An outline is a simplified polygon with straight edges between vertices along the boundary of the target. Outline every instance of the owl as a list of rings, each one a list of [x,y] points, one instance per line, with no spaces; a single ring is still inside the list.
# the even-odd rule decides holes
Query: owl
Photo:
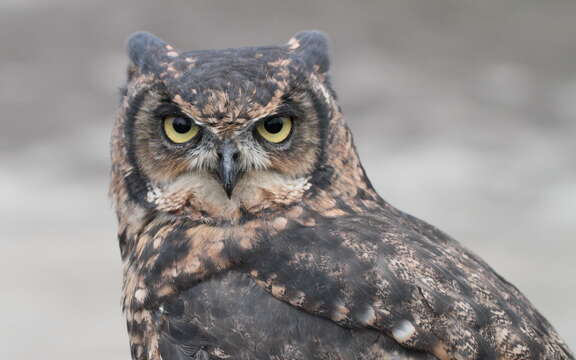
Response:
[[[149,33],[135,33],[128,42],[129,67],[111,143],[112,152],[111,193],[119,224],[118,237],[123,265],[123,305],[133,360],[236,359],[453,359],[575,359],[549,323],[514,286],[501,277],[485,262],[438,229],[390,205],[377,194],[364,171],[330,83],[327,39],[321,32],[300,32],[284,45],[217,50],[182,52]]]

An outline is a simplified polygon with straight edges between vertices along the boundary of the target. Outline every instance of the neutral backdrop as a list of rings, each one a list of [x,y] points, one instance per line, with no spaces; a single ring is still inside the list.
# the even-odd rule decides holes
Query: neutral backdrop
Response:
[[[109,167],[109,135],[125,70],[124,42],[131,32],[148,29],[184,50],[284,43],[296,31],[320,28],[331,36],[333,47],[333,81],[368,173],[381,195],[393,204],[442,228],[489,262],[499,273],[518,286],[553,324],[572,348],[576,348],[576,3],[570,0],[398,0],[376,1],[293,0],[276,3],[268,1],[156,1],[0,0],[0,282],[0,359],[127,359],[129,355],[126,333],[120,309],[121,263],[115,236],[115,220],[107,194]]]

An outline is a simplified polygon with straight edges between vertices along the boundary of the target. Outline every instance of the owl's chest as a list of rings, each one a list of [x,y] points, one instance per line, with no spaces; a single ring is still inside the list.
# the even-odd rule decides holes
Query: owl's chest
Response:
[[[329,320],[308,314],[274,297],[264,289],[260,283],[249,275],[265,259],[279,259],[292,252],[289,238],[284,238],[285,247],[276,242],[273,248],[259,247],[254,242],[256,231],[247,232],[245,228],[234,230],[202,226],[186,228],[175,222],[155,227],[153,236],[144,235],[133,251],[139,257],[124,268],[124,304],[134,359],[170,359],[169,354],[180,354],[182,359],[204,353],[211,358],[258,359],[379,359],[392,356],[399,359],[425,359],[404,350],[393,341],[375,331],[344,328]],[[251,266],[236,266],[239,254],[245,257],[243,263]],[[229,246],[234,239],[234,247]]]

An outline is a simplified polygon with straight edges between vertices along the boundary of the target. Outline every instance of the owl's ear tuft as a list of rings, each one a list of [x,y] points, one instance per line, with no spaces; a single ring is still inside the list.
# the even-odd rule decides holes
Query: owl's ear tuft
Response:
[[[152,34],[147,32],[136,32],[130,36],[127,42],[127,50],[130,61],[144,72],[154,71],[158,64],[167,58],[178,56],[176,50],[164,41]]]
[[[287,44],[288,48],[298,56],[302,58],[310,70],[316,71],[320,73],[328,73],[330,63],[329,52],[328,39],[327,35],[319,31],[304,31],[298,33],[291,38]]]

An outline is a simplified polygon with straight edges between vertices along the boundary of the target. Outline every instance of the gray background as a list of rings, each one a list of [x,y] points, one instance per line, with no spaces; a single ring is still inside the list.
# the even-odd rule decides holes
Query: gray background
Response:
[[[284,43],[296,31],[313,28],[328,32],[333,42],[333,80],[369,175],[385,199],[447,231],[492,264],[499,272],[526,293],[572,347],[576,349],[576,269],[574,252],[576,243],[576,2],[569,0],[411,0],[339,2],[332,0],[270,2],[266,1],[157,1],[0,0],[0,217],[2,232],[0,243],[0,276],[3,284],[0,299],[0,357],[23,359],[127,359],[129,352],[120,307],[121,269],[115,235],[115,221],[107,195],[109,163],[108,140],[126,62],[123,45],[130,32],[149,29],[184,50]]]

